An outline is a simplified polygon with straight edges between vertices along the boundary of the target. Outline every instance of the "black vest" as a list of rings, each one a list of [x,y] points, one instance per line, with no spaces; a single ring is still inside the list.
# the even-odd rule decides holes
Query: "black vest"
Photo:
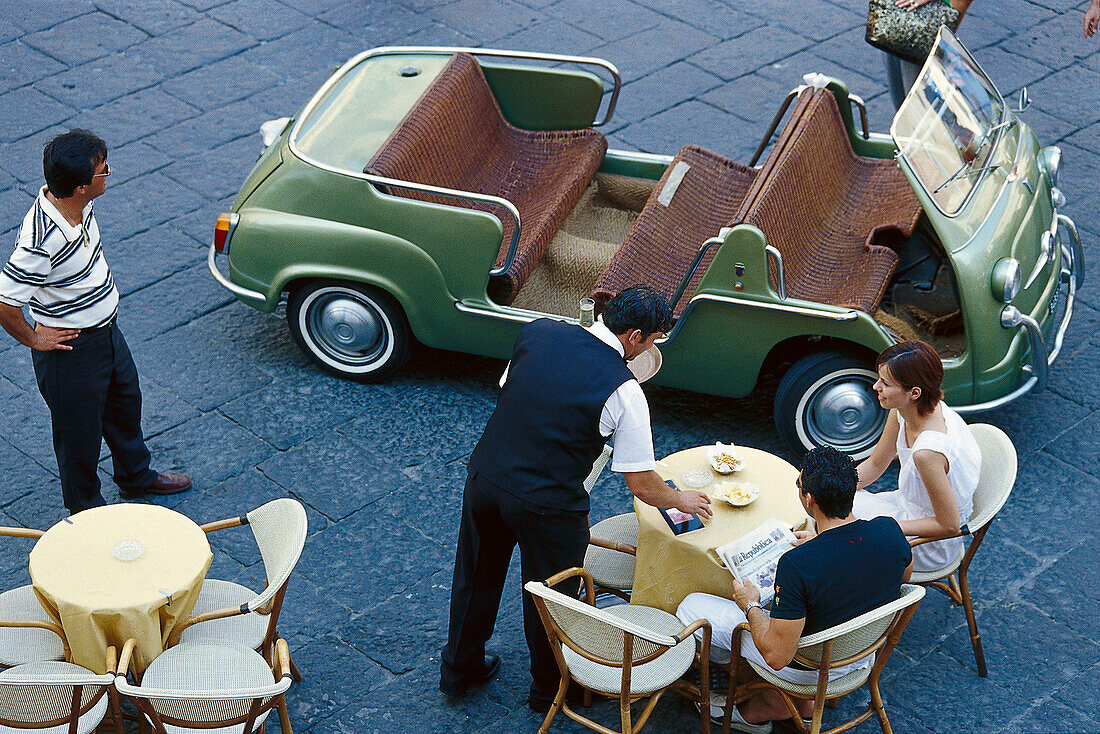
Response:
[[[599,422],[605,401],[623,384],[634,377],[617,351],[577,325],[541,318],[523,327],[517,338],[506,381],[484,433],[469,459],[469,468],[516,497],[546,509],[587,513],[590,500],[582,485],[606,440],[600,433]]]

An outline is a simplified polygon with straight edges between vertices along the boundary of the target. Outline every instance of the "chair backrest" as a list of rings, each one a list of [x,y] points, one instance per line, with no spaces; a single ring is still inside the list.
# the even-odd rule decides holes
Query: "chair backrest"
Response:
[[[20,729],[40,729],[47,725],[60,726],[80,718],[98,703],[112,681],[112,675],[97,675],[90,671],[69,663],[51,661],[35,663],[0,671],[0,725]]]
[[[864,657],[881,647],[886,637],[905,609],[919,602],[925,593],[924,587],[903,583],[899,598],[841,624],[799,639],[798,658],[818,666],[822,663],[825,642],[831,640],[832,646],[829,662],[829,667],[835,667],[837,661]]]
[[[1017,471],[1017,453],[1010,439],[1000,428],[987,424],[978,423],[969,426],[981,451],[981,466],[979,480],[973,496],[973,510],[966,527],[972,532],[977,531],[993,519],[1007,500],[1015,482]]]
[[[588,603],[561,593],[538,581],[530,581],[524,587],[532,595],[537,606],[545,610],[554,634],[559,640],[584,657],[608,666],[623,667],[626,661],[625,650],[626,635],[633,635],[630,663],[646,659],[678,644],[678,640],[673,636],[659,633],[615,616]]]
[[[291,498],[280,498],[267,503],[247,513],[248,523],[254,535],[262,557],[268,582],[266,589],[248,603],[250,612],[265,608],[283,587],[289,578],[303,551],[308,529],[308,522],[304,507],[299,501]]]
[[[605,444],[600,455],[595,461],[589,474],[586,478],[583,483],[584,488],[587,493],[591,493],[593,486],[601,475],[612,455],[612,448],[610,444]]]
[[[127,697],[157,726],[157,718],[166,726],[202,729],[226,727],[248,723],[251,718],[253,729],[259,716],[276,704],[278,696],[286,692],[291,684],[291,677],[288,671],[281,679],[267,686],[214,691],[153,688],[132,685],[122,676],[115,677],[115,686],[119,693]],[[162,734],[164,729],[157,727]]]

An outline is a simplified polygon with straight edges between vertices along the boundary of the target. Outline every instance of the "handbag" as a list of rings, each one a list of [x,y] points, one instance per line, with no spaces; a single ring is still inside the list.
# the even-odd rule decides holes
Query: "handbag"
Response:
[[[940,0],[927,3],[910,12],[896,6],[894,0],[870,0],[866,30],[866,41],[871,45],[905,60],[922,65],[933,49],[940,27],[945,25],[953,32],[957,29],[961,16],[960,12]]]

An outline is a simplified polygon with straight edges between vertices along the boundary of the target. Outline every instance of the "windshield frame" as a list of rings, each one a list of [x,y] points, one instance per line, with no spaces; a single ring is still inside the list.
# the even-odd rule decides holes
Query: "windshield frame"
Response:
[[[936,51],[943,47],[959,54],[966,63],[968,71],[974,74],[995,96],[995,100],[1000,106],[1000,118],[991,122],[990,127],[998,126],[989,142],[989,153],[979,166],[971,167],[972,172],[990,165],[1008,127],[1004,123],[1009,119],[1010,111],[1001,92],[969,51],[947,27],[941,27],[936,44],[918,75],[917,80],[913,85],[892,121],[890,133],[896,149],[899,161],[903,161],[917,183],[939,213],[950,218],[956,218],[964,212],[986,176],[996,169],[980,170],[963,199],[954,210],[945,209],[921,176],[913,162],[905,153],[905,147],[900,142],[896,129],[902,110],[913,95],[919,93],[926,86],[922,83],[932,63],[936,63]],[[972,166],[972,161],[962,163],[966,166]],[[970,178],[965,173],[960,179]]]

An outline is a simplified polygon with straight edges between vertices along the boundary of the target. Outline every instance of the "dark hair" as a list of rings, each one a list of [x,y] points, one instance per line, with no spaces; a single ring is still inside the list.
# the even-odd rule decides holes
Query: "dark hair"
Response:
[[[55,137],[46,144],[43,151],[43,173],[49,191],[57,198],[67,198],[72,196],[77,186],[91,184],[98,163],[107,158],[107,147],[103,140],[88,130],[82,129],[74,129]]]
[[[877,369],[885,366],[892,377],[906,390],[919,387],[922,393],[915,403],[918,414],[923,416],[931,413],[943,398],[941,386],[944,374],[942,361],[934,349],[923,341],[913,341],[901,342],[885,349],[878,357],[876,364]]]
[[[803,457],[801,465],[801,475],[802,491],[811,494],[825,517],[839,519],[845,518],[851,513],[858,480],[856,466],[851,458],[832,447],[825,446],[812,449]]]
[[[602,313],[603,322],[615,335],[623,334],[637,328],[646,336],[655,333],[668,331],[672,325],[672,310],[665,298],[655,290],[645,285],[636,285],[620,291],[605,304]]]

